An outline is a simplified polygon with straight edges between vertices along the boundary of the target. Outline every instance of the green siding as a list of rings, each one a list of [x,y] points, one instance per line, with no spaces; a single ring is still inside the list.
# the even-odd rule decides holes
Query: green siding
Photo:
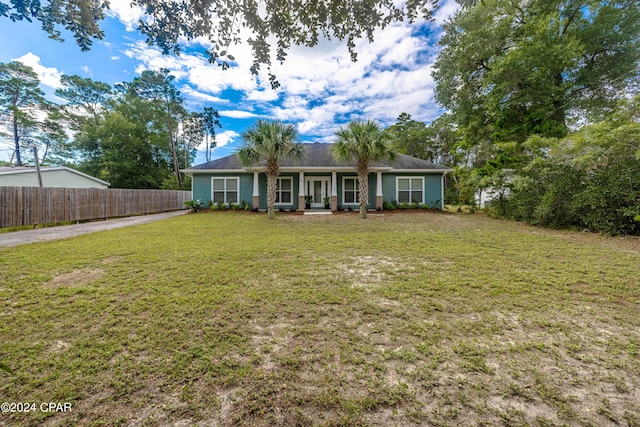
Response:
[[[425,202],[428,206],[432,207],[436,205],[440,208],[442,208],[442,174],[427,174],[424,179],[425,185],[425,190],[424,194]]]
[[[282,207],[286,209],[295,208],[293,209],[298,209],[299,175],[298,173],[281,173],[279,177],[292,177],[293,182],[292,199],[292,204],[276,204],[276,209]],[[260,209],[266,210],[268,206],[267,205],[267,180],[266,173],[259,173],[259,179]]]
[[[200,199],[208,204],[212,198],[212,177],[240,177],[239,202],[243,200],[250,204],[252,203],[253,187],[253,173],[238,173],[210,174],[194,174],[192,178],[192,196],[194,200]]]
[[[376,173],[369,173],[368,178],[368,202],[367,209],[375,209],[376,197],[377,175]],[[338,205],[346,208],[350,206],[356,208],[359,204],[344,204],[342,198],[343,200],[343,177],[353,177],[357,178],[355,171],[351,173],[337,173],[337,181]],[[383,181],[384,184],[384,178]]]
[[[441,173],[424,174],[412,173],[400,173],[396,174],[393,173],[383,174],[383,198],[384,202],[390,202],[397,199],[396,186],[396,177],[424,177],[424,202],[430,206],[437,204],[441,207],[442,189],[442,177]]]
[[[390,202],[396,199],[396,174],[383,174],[382,180],[383,182],[383,203]]]

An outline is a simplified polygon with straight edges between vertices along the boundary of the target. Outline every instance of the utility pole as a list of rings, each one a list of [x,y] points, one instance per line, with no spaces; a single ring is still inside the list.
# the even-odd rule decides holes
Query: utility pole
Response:
[[[33,149],[35,161],[37,177],[38,179],[39,187],[41,188],[43,187],[43,183],[40,169],[38,157],[37,149],[35,146]]]

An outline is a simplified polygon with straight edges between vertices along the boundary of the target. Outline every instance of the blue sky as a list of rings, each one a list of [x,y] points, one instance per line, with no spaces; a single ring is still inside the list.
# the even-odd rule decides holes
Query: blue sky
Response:
[[[218,146],[212,153],[215,159],[232,153],[240,144],[240,134],[258,119],[275,119],[294,124],[303,142],[332,142],[336,129],[353,119],[373,118],[386,126],[393,124],[400,113],[407,112],[416,120],[430,122],[442,113],[434,99],[431,68],[438,51],[436,44],[440,34],[440,24],[459,8],[454,0],[441,0],[434,22],[411,26],[405,23],[397,23],[375,33],[375,42],[357,41],[358,62],[352,63],[344,43],[323,41],[313,48],[292,47],[283,66],[274,62],[273,70],[282,86],[277,90],[271,90],[267,77],[250,75],[251,56],[249,48],[243,44],[229,49],[237,61],[228,71],[208,63],[204,53],[208,42],[197,40],[185,45],[185,52],[179,56],[163,56],[158,49],[146,45],[142,36],[135,29],[135,24],[142,15],[140,10],[130,8],[128,0],[112,0],[109,15],[102,25],[106,35],[103,41],[96,41],[90,52],[81,52],[70,34],[63,43],[48,39],[37,23],[13,22],[0,17],[0,63],[18,60],[34,68],[49,99],[60,102],[54,94],[62,74],[73,74],[112,84],[123,81],[130,81],[146,69],[169,68],[190,110],[200,110],[205,106],[210,106],[220,111],[222,126],[216,139]],[[0,140],[0,160],[9,160],[12,145],[10,141]],[[204,154],[199,151],[195,164],[204,162]]]

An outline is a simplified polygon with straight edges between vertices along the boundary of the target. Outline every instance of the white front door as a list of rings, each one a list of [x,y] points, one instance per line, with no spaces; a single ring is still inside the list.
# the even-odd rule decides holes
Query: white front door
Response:
[[[324,200],[326,197],[330,197],[330,177],[307,177],[305,181],[305,196],[311,195],[313,198],[311,205],[311,208],[325,208]]]

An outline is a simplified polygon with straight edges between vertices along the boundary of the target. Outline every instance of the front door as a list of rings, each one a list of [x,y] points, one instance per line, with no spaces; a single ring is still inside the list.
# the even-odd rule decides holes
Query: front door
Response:
[[[330,196],[330,177],[307,177],[306,180],[306,190],[305,195],[311,195],[313,198],[311,205],[311,208],[324,208],[324,199]]]

